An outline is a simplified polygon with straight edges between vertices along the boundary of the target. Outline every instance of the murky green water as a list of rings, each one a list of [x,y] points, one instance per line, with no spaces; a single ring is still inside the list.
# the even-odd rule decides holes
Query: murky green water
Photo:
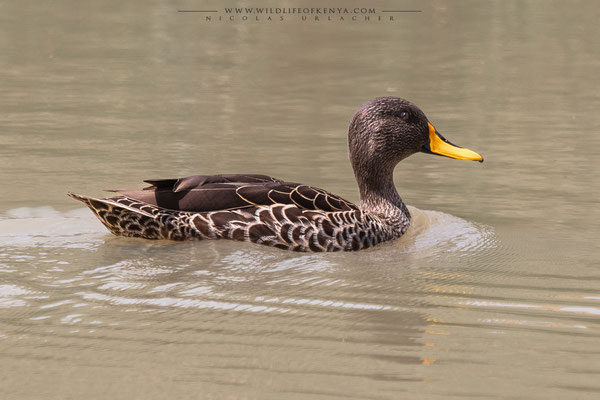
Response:
[[[202,13],[176,13],[182,9],[215,10],[224,17],[223,5],[191,2],[0,2],[0,387],[2,399],[165,399],[400,399],[500,398],[505,399],[593,399],[600,393],[600,286],[599,87],[600,53],[597,2],[562,2],[391,2],[375,6],[380,16],[383,10],[422,10],[418,13],[395,13],[393,21],[302,21],[299,15],[286,15],[285,21],[207,21]],[[401,163],[396,172],[396,185],[413,212],[415,222],[406,237],[396,242],[354,254],[298,254],[237,242],[169,243],[111,237],[90,212],[65,196],[68,190],[99,196],[104,188],[139,187],[143,179],[229,172],[262,173],[319,186],[356,201],[356,187],[346,153],[346,129],[353,112],[365,101],[384,94],[405,97],[420,106],[440,131],[453,142],[481,152],[487,160],[483,165],[418,154]],[[273,7],[298,7],[298,3],[270,2]]]

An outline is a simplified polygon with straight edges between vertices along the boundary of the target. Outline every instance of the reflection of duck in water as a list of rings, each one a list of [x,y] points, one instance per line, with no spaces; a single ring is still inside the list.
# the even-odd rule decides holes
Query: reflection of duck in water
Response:
[[[230,239],[253,242],[296,251],[346,251],[364,249],[402,236],[410,224],[410,213],[394,187],[393,171],[397,163],[414,153],[423,152],[465,160],[483,161],[482,157],[473,151],[455,146],[438,133],[418,107],[403,99],[391,97],[381,97],[364,104],[357,112],[351,122],[348,133],[350,158],[360,191],[360,202],[358,206],[324,190],[301,184],[288,182],[262,175],[243,174],[227,175],[202,175],[176,179],[148,180],[151,186],[142,190],[116,190],[121,195],[106,199],[98,199],[69,193],[70,196],[85,203],[111,232],[117,235],[153,239],[189,240],[194,239]]]

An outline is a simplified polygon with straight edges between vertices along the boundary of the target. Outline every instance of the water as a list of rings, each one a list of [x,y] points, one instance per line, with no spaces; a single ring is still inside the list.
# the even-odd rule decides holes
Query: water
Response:
[[[439,2],[387,3],[388,9],[419,9],[423,12],[396,16],[395,22],[241,22],[205,23],[201,15],[176,13],[176,9],[200,9],[194,2],[63,2],[27,4],[7,0],[0,4],[0,182],[0,397],[8,399],[48,398],[365,399],[423,398],[597,399],[600,367],[599,175],[599,93],[596,77],[600,61],[595,2]],[[356,187],[346,153],[346,126],[359,104],[383,94],[404,97],[419,105],[446,138],[484,154],[484,165],[417,154],[399,164],[395,183],[414,215],[413,225],[403,239],[355,254],[298,254],[245,243],[227,242],[176,243],[112,237],[89,211],[65,196],[68,191],[100,196],[105,188],[140,187],[142,179],[184,176],[196,173],[262,173],[322,187],[356,202]]]

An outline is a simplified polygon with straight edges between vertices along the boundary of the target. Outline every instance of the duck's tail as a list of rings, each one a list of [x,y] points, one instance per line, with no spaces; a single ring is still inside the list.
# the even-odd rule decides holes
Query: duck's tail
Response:
[[[173,239],[172,234],[158,216],[151,212],[134,206],[134,204],[131,200],[124,197],[119,197],[107,199],[95,198],[76,194],[69,192],[69,196],[84,203],[89,208],[108,229],[112,233],[119,236],[138,237],[149,239]]]

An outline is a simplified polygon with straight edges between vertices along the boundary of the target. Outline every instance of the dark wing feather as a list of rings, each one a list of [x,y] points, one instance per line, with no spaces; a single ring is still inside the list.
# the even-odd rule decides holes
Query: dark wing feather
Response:
[[[327,211],[358,210],[356,206],[340,197],[320,189],[296,183],[286,182],[265,175],[245,174],[231,174],[227,175],[199,175],[176,179],[145,180],[153,186],[140,190],[114,190],[123,195],[147,203],[174,210],[200,212],[238,209],[276,204],[293,204],[302,209]]]
[[[179,192],[201,187],[207,184],[244,183],[258,183],[281,182],[281,180],[264,175],[254,174],[223,174],[221,175],[198,175],[175,179],[144,180],[146,181],[143,181],[152,185],[146,189],[150,190],[154,188],[170,188],[175,192]]]

